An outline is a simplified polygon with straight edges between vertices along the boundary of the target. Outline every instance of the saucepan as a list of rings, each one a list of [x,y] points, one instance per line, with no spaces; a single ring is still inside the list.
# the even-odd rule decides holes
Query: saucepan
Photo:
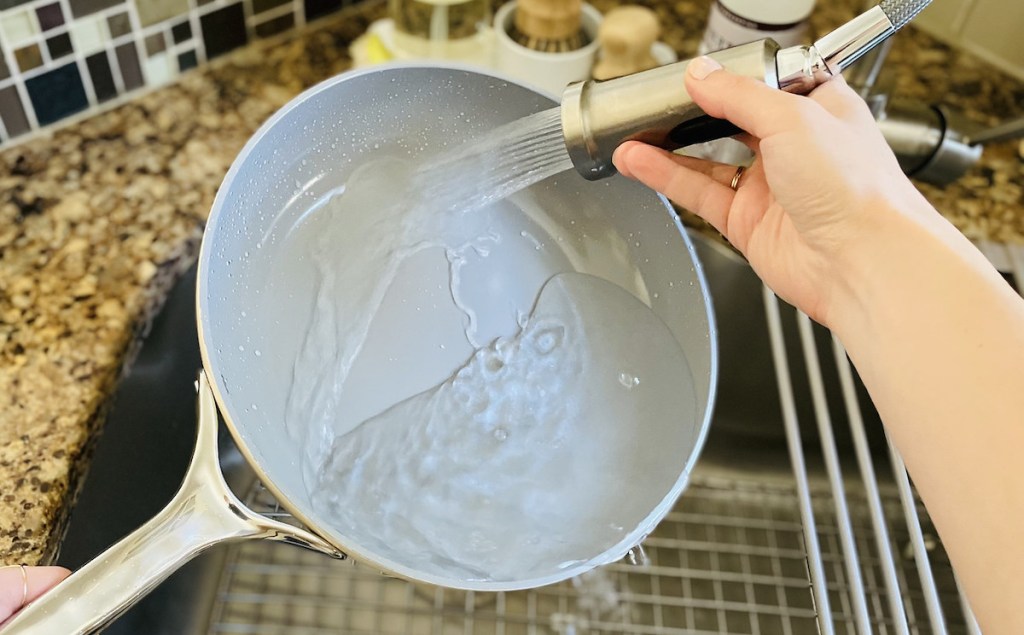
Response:
[[[108,623],[190,558],[217,543],[264,537],[362,561],[390,575],[435,585],[481,591],[506,591],[552,584],[622,557],[665,517],[685,487],[709,425],[717,368],[715,331],[708,289],[686,233],[663,197],[621,177],[590,183],[571,170],[538,183],[500,203],[439,228],[459,234],[458,241],[442,234],[399,253],[391,270],[344,258],[390,240],[389,221],[370,205],[340,211],[331,205],[362,166],[373,165],[376,192],[403,185],[403,169],[498,126],[557,105],[553,97],[499,76],[456,66],[400,65],[344,74],[307,90],[265,123],[236,158],[218,193],[203,239],[198,272],[197,315],[204,368],[197,382],[199,425],[197,449],[181,490],[164,511],[9,620],[2,634],[90,632]],[[248,462],[268,489],[305,529],[253,514],[226,487],[216,461],[218,410]],[[350,284],[365,287],[368,280],[386,289],[365,312]],[[361,329],[359,355],[342,350],[353,329]],[[346,358],[346,382],[331,382],[332,364]],[[493,514],[515,512],[524,519],[498,528]],[[343,265],[324,267],[317,253],[340,257]]]

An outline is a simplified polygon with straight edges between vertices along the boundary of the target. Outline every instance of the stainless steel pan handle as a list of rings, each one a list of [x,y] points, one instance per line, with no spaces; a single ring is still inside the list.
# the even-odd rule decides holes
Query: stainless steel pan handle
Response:
[[[0,628],[1,635],[23,635],[45,633],[77,634],[94,632],[111,622],[181,566],[206,549],[221,542],[263,538],[287,542],[339,557],[345,556],[329,544],[307,531],[260,516],[246,508],[228,488],[220,470],[217,446],[217,406],[204,372],[198,380],[198,434],[196,449],[183,483],[173,500],[155,517],[83,567],[46,594],[17,613]]]

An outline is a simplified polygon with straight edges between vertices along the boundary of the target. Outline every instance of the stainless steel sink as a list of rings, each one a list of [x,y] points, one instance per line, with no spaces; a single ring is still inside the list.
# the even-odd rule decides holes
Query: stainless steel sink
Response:
[[[891,454],[874,410],[831,336],[788,307],[777,306],[742,260],[725,249],[695,235],[714,297],[722,351],[719,395],[710,439],[689,487],[675,509],[631,558],[573,581],[525,592],[490,594],[450,591],[392,579],[350,561],[336,561],[292,547],[259,542],[216,548],[181,570],[106,631],[110,633],[297,633],[479,634],[690,633],[977,633],[960,597],[949,564],[923,509],[916,502],[898,456]],[[149,518],[171,497],[187,466],[195,427],[193,380],[200,365],[193,313],[194,271],[181,280],[156,322],[119,393],[69,528],[59,562],[75,568]],[[230,485],[257,510],[288,518],[259,484],[223,432],[221,456]],[[851,429],[866,432],[863,445]]]

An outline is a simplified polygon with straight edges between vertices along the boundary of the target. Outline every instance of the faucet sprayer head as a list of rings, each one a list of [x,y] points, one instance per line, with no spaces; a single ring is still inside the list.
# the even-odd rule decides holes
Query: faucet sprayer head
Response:
[[[735,134],[742,132],[727,121],[711,118],[692,102],[685,88],[684,77],[689,60],[604,82],[589,81],[570,85],[563,94],[561,109],[563,134],[569,155],[578,172],[590,181],[613,175],[612,154],[621,142],[638,140],[670,150]],[[753,77],[775,88],[803,95],[841,72],[870,50],[892,35],[930,4],[931,0],[884,0],[875,6],[810,45],[780,49],[773,40],[767,39],[715,52],[710,55],[731,72]]]

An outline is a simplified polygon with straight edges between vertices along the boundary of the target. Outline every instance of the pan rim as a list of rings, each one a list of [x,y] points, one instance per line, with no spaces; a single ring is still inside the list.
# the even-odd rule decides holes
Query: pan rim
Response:
[[[412,69],[445,70],[470,73],[496,79],[531,91],[550,100],[554,107],[559,101],[550,93],[497,72],[466,64],[433,62],[397,62],[343,73],[318,83],[296,96],[261,125],[234,159],[216,194],[202,238],[198,262],[196,293],[196,315],[200,354],[221,416],[239,450],[252,470],[281,506],[304,524],[307,529],[359,562],[403,579],[456,589],[489,592],[512,591],[534,588],[560,582],[619,559],[633,547],[639,544],[669,512],[688,484],[691,472],[703,449],[714,409],[719,365],[717,328],[708,284],[691,239],[668,200],[663,195],[657,195],[679,232],[693,264],[703,300],[708,327],[709,363],[709,381],[703,418],[698,423],[697,439],[676,482],[643,521],[619,541],[593,558],[542,577],[520,580],[482,580],[460,579],[424,572],[391,560],[361,546],[357,541],[347,538],[297,505],[274,482],[248,446],[224,395],[216,357],[208,343],[208,311],[205,291],[213,257],[210,237],[216,234],[222,209],[226,207],[230,186],[256,147],[277,123],[318,94],[338,84],[371,74]]]

